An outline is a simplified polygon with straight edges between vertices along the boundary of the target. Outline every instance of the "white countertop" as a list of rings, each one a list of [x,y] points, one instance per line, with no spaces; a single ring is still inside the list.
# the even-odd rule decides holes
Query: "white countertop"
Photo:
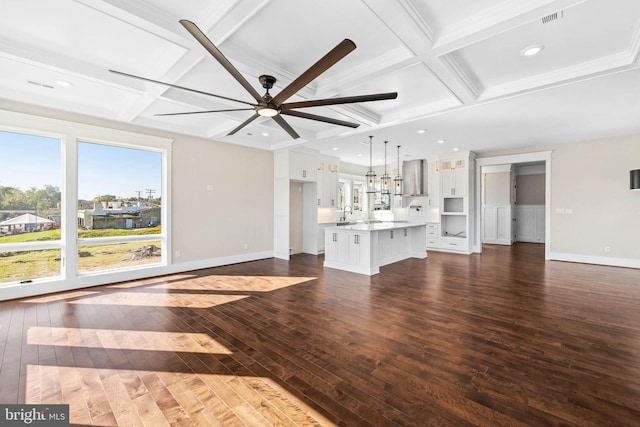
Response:
[[[367,231],[373,231],[388,230],[409,228],[414,227],[424,226],[427,224],[423,222],[415,222],[398,221],[394,222],[373,222],[369,223],[365,222],[358,222],[354,224],[326,227],[329,229],[344,230]]]

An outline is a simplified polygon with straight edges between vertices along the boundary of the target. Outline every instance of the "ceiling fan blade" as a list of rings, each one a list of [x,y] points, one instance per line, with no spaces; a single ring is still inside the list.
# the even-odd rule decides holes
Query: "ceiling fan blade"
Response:
[[[241,108],[237,109],[226,109],[216,110],[196,111],[188,112],[168,113],[154,114],[154,116],[171,116],[184,115],[197,114],[212,113],[223,112],[240,111],[255,110],[252,108]]]
[[[296,132],[284,119],[284,118],[279,115],[277,115],[272,117],[293,139],[296,139],[300,137]]]
[[[306,71],[293,81],[272,99],[272,103],[279,106],[290,97],[296,93],[305,86],[356,48],[355,43],[349,39],[345,39],[319,60]]]
[[[228,133],[227,135],[233,135],[247,125],[260,116],[256,113],[250,117],[242,123]]]
[[[316,100],[309,100],[282,104],[281,108],[283,112],[293,109],[342,104],[366,102],[393,99],[397,99],[397,92],[391,92],[389,93],[383,93],[367,95],[332,98]]]
[[[260,103],[264,101],[262,97],[249,83],[242,75],[221,52],[206,36],[194,23],[188,20],[181,20],[179,21],[188,32],[213,56],[248,92],[252,95],[254,99]]]
[[[214,97],[230,101],[237,102],[245,104],[252,106],[256,106],[256,104],[219,95],[214,94],[207,92],[189,88],[165,82],[151,79],[110,69],[109,72],[120,75],[149,82],[156,83],[179,89],[188,91],[200,94]]]
[[[296,111],[287,110],[289,111],[282,111],[281,114],[303,118],[322,122],[344,126],[354,128],[358,128],[359,124],[351,122],[340,120],[322,116]]]

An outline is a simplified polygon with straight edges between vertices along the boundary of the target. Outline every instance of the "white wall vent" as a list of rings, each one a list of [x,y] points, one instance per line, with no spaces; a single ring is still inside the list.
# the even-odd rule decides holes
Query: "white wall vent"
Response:
[[[542,24],[546,24],[555,20],[563,18],[563,11],[561,11],[542,17],[541,22],[542,20]]]

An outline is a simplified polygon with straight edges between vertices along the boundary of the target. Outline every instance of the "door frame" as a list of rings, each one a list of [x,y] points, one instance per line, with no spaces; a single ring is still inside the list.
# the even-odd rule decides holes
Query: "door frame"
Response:
[[[472,252],[477,253],[482,253],[482,206],[480,202],[482,193],[482,184],[481,175],[483,166],[489,166],[524,163],[545,161],[545,259],[549,261],[551,250],[551,177],[551,165],[552,151],[535,152],[482,158],[476,158],[475,179],[475,198],[478,202],[475,207],[475,223],[474,240],[472,248]]]

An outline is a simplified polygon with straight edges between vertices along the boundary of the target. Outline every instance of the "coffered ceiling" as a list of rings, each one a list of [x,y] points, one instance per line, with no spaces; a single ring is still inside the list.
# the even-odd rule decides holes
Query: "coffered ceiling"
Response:
[[[2,0],[0,18],[0,100],[10,100],[270,150],[307,145],[355,164],[368,164],[368,135],[374,135],[374,163],[381,164],[384,139],[394,147],[388,158],[395,159],[395,145],[401,145],[402,158],[421,158],[449,153],[455,148],[482,152],[640,133],[640,1],[632,0],[232,0]],[[398,91],[396,100],[308,108],[303,111],[361,124],[355,129],[289,116],[282,116],[302,137],[294,140],[270,118],[260,117],[231,137],[226,134],[254,113],[245,111],[169,116],[155,116],[162,113],[241,108],[242,104],[110,73],[110,69],[250,102],[254,99],[179,23],[180,18],[194,21],[260,94],[264,93],[257,76],[268,73],[279,79],[270,93],[276,94],[346,37],[358,47],[288,100],[295,101]],[[526,56],[521,52],[530,45],[543,47],[538,55]]]

